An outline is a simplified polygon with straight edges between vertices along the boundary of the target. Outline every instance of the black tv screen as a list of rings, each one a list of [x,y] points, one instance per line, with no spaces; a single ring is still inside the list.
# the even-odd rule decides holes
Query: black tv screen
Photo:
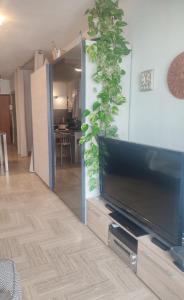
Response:
[[[155,234],[155,236],[170,245],[181,245],[182,241],[183,221],[183,180],[184,174],[183,169],[184,153],[153,147],[106,138],[101,137],[99,141],[100,149],[100,183],[101,195],[113,205],[142,225]]]

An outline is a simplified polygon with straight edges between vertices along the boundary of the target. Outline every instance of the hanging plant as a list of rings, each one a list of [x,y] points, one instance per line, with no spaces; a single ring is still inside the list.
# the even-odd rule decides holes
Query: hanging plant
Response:
[[[95,42],[88,46],[86,50],[92,63],[96,64],[96,70],[92,77],[95,83],[100,86],[100,90],[97,94],[92,107],[85,110],[83,114],[87,121],[82,126],[83,136],[80,141],[80,144],[87,143],[85,148],[84,156],[85,164],[88,170],[90,191],[94,190],[98,186],[99,163],[99,158],[98,135],[104,135],[108,137],[118,137],[118,130],[114,123],[114,118],[119,112],[119,108],[126,100],[122,92],[122,87],[121,80],[125,72],[122,68],[123,57],[131,53],[127,46],[128,43],[123,36],[123,29],[127,24],[124,20],[124,11],[118,7],[119,1],[117,0],[96,0],[94,8],[87,10],[89,30],[88,33],[91,38],[96,40]]]

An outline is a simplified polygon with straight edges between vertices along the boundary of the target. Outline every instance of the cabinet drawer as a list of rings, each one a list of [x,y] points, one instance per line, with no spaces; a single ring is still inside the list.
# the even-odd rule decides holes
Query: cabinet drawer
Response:
[[[111,220],[100,211],[100,213],[97,209],[93,208],[90,204],[90,206],[88,206],[88,227],[104,242],[107,246],[108,242],[108,230],[110,223],[111,225]]]
[[[137,274],[141,280],[145,282],[162,300],[183,300],[184,290],[183,277],[176,271],[173,264],[173,268],[165,261],[160,257],[151,252],[143,247],[139,246],[138,257]]]

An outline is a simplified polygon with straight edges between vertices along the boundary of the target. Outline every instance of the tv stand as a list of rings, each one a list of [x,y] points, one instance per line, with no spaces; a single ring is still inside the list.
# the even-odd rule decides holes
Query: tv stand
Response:
[[[174,263],[169,251],[160,247],[160,242],[159,244],[153,240],[149,234],[145,235],[137,235],[136,231],[132,230],[130,225],[118,218],[120,217],[108,207],[103,199],[99,197],[88,200],[88,215],[87,226],[109,247],[109,226],[113,224],[117,224],[130,235],[137,241],[137,261],[136,274],[161,300],[182,300],[184,293],[184,274]],[[129,241],[126,237],[126,232],[125,235],[126,240]]]
[[[108,215],[114,220],[117,222],[125,229],[130,233],[134,235],[135,237],[139,237],[147,234],[144,230],[137,225],[131,221],[129,219],[118,212],[116,211],[113,212]]]
[[[172,247],[170,251],[170,253],[173,259],[176,266],[183,272],[184,272],[184,247],[182,246],[174,246],[176,247]]]
[[[105,206],[109,211],[114,212],[115,212],[115,210],[111,205],[107,203],[106,205],[105,203]]]
[[[170,251],[162,249],[153,242],[150,236],[147,236],[140,238],[138,248],[138,257],[137,276],[161,298],[159,299],[168,300],[183,300],[184,288],[183,284],[184,278],[184,274],[173,262],[173,260],[170,254]]]
[[[159,240],[157,238],[153,237],[154,238],[151,238],[152,243],[153,243],[163,250],[165,251],[169,251],[171,249]]]

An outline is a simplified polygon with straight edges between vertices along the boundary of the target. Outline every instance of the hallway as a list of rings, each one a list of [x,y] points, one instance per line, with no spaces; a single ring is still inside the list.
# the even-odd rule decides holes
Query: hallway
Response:
[[[10,170],[11,170],[10,176],[0,176],[0,257],[13,259],[16,263],[21,279],[23,290],[23,300],[93,300],[97,299],[102,300],[154,300],[156,298],[118,257],[109,249],[84,225],[80,223],[59,198],[46,187],[36,175],[26,172],[27,159],[20,159],[17,163],[16,156],[11,156]]]

